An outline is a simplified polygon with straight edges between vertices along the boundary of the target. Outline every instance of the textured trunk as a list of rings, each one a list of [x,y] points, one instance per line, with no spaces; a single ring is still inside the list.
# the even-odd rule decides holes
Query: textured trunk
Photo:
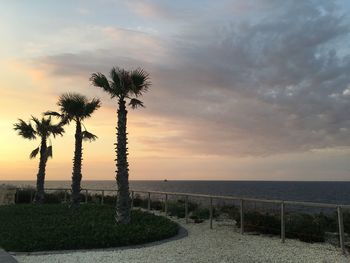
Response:
[[[44,203],[44,187],[45,175],[46,163],[48,158],[47,153],[47,146],[46,137],[42,137],[41,142],[40,151],[40,155],[39,168],[37,176],[37,186],[35,198],[35,203],[41,204]]]
[[[75,143],[75,147],[73,163],[72,182],[72,206],[75,207],[79,207],[80,203],[81,180],[82,176],[81,172],[82,156],[82,137],[81,124],[79,120],[76,121]]]
[[[118,104],[119,104],[118,115],[117,140],[117,145],[116,149],[117,157],[117,166],[116,177],[118,189],[117,197],[116,218],[117,223],[126,224],[130,223],[130,211],[129,188],[129,183],[128,179],[129,175],[129,171],[127,157],[127,135],[126,131],[127,119],[127,112],[124,98],[120,98]]]

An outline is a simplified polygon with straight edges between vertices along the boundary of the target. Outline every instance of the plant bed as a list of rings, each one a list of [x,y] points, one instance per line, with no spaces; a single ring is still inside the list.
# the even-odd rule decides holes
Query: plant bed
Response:
[[[76,209],[72,209],[67,206],[62,204],[58,205],[54,204],[46,205],[32,205],[13,205],[0,207],[0,247],[8,251],[19,251],[24,252],[79,249],[106,248],[141,244],[156,241],[174,236],[178,233],[179,226],[175,223],[168,219],[163,217],[136,210],[132,211],[131,222],[129,225],[120,225],[115,223],[115,207],[104,205],[82,204],[80,208]]]

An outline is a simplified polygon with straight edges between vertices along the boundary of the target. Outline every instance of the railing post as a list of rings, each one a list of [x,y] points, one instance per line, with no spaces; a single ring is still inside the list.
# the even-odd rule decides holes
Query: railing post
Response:
[[[85,189],[85,202],[87,205],[88,201],[88,189]]]
[[[168,211],[168,194],[165,194],[165,216],[167,216],[167,211],[168,213],[167,209]]]
[[[147,210],[150,211],[151,209],[151,196],[150,198],[151,195],[149,191],[148,194],[148,201]]]
[[[104,203],[104,190],[102,190],[101,201],[102,206]]]
[[[210,197],[210,229],[214,228],[213,227],[213,199],[214,198]]]
[[[285,205],[283,200],[281,203],[281,240],[283,244],[285,241]]]
[[[131,191],[131,209],[133,209],[134,203],[134,191]]]
[[[67,191],[65,188],[64,193],[64,203],[67,203]]]
[[[338,220],[339,236],[340,246],[342,250],[343,254],[345,254],[344,236],[344,232],[343,215],[341,205],[337,207]]]
[[[188,197],[186,194],[185,201],[185,213],[186,225],[188,222]]]
[[[244,234],[244,201],[242,198],[240,201],[240,222],[241,220],[240,225],[240,233],[243,234]]]

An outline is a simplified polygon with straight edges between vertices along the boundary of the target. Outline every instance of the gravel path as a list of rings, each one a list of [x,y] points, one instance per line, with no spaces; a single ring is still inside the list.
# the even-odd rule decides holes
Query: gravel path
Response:
[[[178,220],[188,231],[188,237],[154,246],[150,247],[127,249],[119,249],[111,251],[72,252],[63,254],[16,256],[17,260],[24,263],[50,262],[59,263],[90,263],[101,262],[106,263],[125,262],[136,263],[147,262],[151,263],[164,262],[218,262],[222,263],[227,262],[245,262],[249,263],[256,262],[303,262],[307,263],[318,262],[322,263],[349,262],[349,258],[342,255],[339,248],[326,244],[310,244],[294,240],[286,240],[286,243],[282,244],[279,238],[250,235],[241,235],[234,230],[232,226],[224,225],[219,225],[214,222],[214,229],[209,229],[208,223],[196,224],[184,224],[184,220]]]

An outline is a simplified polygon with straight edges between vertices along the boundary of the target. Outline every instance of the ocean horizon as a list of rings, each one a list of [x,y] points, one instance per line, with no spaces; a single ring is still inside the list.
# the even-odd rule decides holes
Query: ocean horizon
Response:
[[[191,193],[215,195],[221,195],[251,198],[274,199],[297,201],[303,201],[342,204],[350,204],[350,181],[244,181],[202,180],[130,180],[130,189],[137,190],[163,191],[172,192]],[[116,184],[115,180],[83,180],[81,184],[82,188],[116,190]],[[1,180],[0,184],[10,184],[19,187],[35,186],[36,181],[32,180]],[[45,182],[45,188],[70,188],[71,181],[49,180]]]

